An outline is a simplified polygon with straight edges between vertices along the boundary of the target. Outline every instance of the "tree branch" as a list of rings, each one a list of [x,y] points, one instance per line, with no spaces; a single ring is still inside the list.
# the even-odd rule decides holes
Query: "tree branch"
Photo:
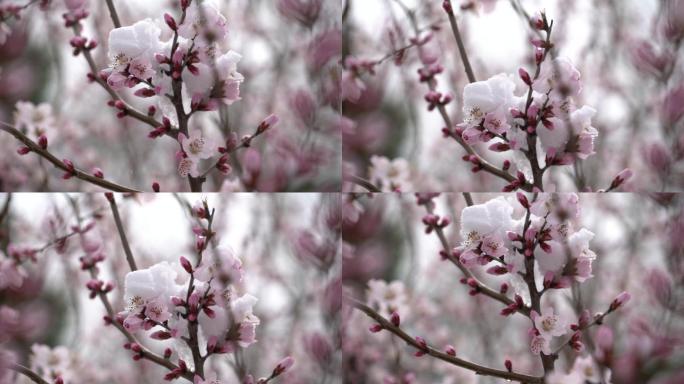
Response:
[[[127,261],[132,272],[137,270],[137,266],[134,258],[126,235],[123,226],[120,216],[117,204],[114,196],[106,198],[109,202],[110,206],[119,235],[123,246]]]
[[[429,346],[423,346],[413,337],[408,334],[403,330],[386,319],[370,307],[356,299],[345,296],[345,300],[354,308],[364,313],[379,324],[385,329],[403,340],[411,346],[425,353],[438,359],[459,367],[472,371],[479,375],[485,375],[523,383],[538,384],[543,383],[543,377],[531,376],[519,373],[505,371],[487,367],[453,356]]]
[[[111,191],[120,192],[139,192],[132,188],[120,185],[111,181],[101,178],[96,177],[76,167],[72,168],[68,166],[62,161],[33,141],[13,126],[7,123],[0,121],[0,130],[7,132],[13,136],[33,152],[46,159],[56,167],[66,172],[70,173],[77,178]]]
[[[344,181],[352,183],[360,186],[366,189],[367,191],[377,193],[382,193],[382,190],[370,181],[355,175],[344,175]]]
[[[476,79],[470,64],[465,48],[462,37],[458,28],[457,22],[452,8],[451,7],[451,0],[445,0],[445,2],[449,7],[445,7],[451,27],[452,32],[456,40],[459,51],[469,82],[472,83],[476,82]]]
[[[107,7],[108,7],[111,18],[116,29],[121,27],[121,23],[115,7],[113,3],[113,0],[106,0]]]
[[[27,367],[16,363],[12,363],[9,368],[31,379],[34,383],[41,384],[51,384],[45,380],[38,374]]]

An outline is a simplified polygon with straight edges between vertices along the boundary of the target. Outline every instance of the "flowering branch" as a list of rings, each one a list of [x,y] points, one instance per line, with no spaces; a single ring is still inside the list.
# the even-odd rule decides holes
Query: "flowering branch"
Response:
[[[156,128],[164,125],[163,123],[158,121],[153,117],[139,111],[124,101],[112,88],[107,82],[106,80],[97,75],[99,71],[91,54],[89,49],[85,49],[81,51],[86,60],[91,71],[90,80],[95,82],[102,86],[112,99],[111,105],[116,107],[120,111],[119,116],[129,116],[149,125]],[[81,38],[82,27],[79,23],[75,23],[72,27],[75,35],[77,38]],[[178,130],[174,129],[169,129],[164,132],[164,134],[173,138],[177,138]]]
[[[72,162],[68,160],[60,160],[47,150],[47,141],[42,145],[33,141],[20,131],[13,126],[4,122],[0,122],[0,129],[10,134],[26,146],[21,148],[17,151],[21,154],[33,152],[46,159],[56,167],[64,171],[63,179],[74,177],[109,190],[117,192],[138,192],[135,189],[117,184],[102,178],[101,171],[96,175],[92,175],[74,166]]]
[[[113,216],[126,257],[128,263],[131,271],[137,270],[137,266],[134,258],[126,235],[123,226],[116,201],[112,193],[107,193],[106,197],[109,203]]]
[[[351,297],[345,296],[345,301],[354,308],[364,313],[378,323],[382,329],[386,330],[405,341],[409,345],[417,349],[421,355],[426,354],[456,366],[464,368],[472,371],[479,375],[485,375],[523,383],[538,384],[543,383],[543,377],[532,376],[509,371],[500,370],[483,366],[466,360],[461,359],[448,352],[442,352],[430,346],[421,338],[415,338],[409,335],[397,325],[384,317],[367,305]]]
[[[441,256],[448,260],[458,268],[464,276],[463,282],[469,286],[472,294],[480,293],[504,304],[509,308],[528,317],[530,316],[530,308],[520,304],[503,294],[489,287],[477,279],[473,273],[464,265],[454,253],[448,241],[443,229],[447,225],[432,225],[428,224],[428,231],[436,234],[442,246]],[[422,221],[429,223],[439,217],[434,214],[434,202],[431,200],[433,196],[424,200],[422,194],[417,194],[418,204],[425,206],[427,215]]]
[[[472,170],[475,172],[483,170],[507,181],[510,183],[518,183],[522,189],[531,191],[532,187],[526,183],[522,183],[514,176],[506,171],[507,167],[499,168],[490,163],[479,155],[469,144],[464,141],[461,135],[453,129],[454,126],[445,107],[452,99],[450,95],[443,96],[441,93],[437,92],[437,81],[435,76],[444,70],[439,64],[433,65],[424,64],[424,66],[419,72],[421,75],[421,81],[426,83],[429,87],[429,91],[425,98],[430,104],[429,109],[437,109],[445,124],[443,131],[444,135],[453,138],[459,145],[465,149],[468,154],[464,156],[464,160],[471,162],[474,166]],[[402,7],[410,21],[415,34],[413,39],[420,42],[420,30],[414,13],[404,7]],[[471,82],[475,79],[465,53],[464,48],[461,55],[464,60],[464,64],[466,67],[466,72],[470,72],[468,76]]]

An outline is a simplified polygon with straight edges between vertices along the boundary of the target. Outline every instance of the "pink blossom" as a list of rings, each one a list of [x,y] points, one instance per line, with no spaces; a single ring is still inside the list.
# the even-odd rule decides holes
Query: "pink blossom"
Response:
[[[17,289],[21,287],[25,278],[27,278],[27,273],[21,265],[17,264],[15,260],[8,258],[5,254],[0,251],[0,290],[7,288]]]
[[[555,314],[553,308],[549,307],[543,309],[541,315],[533,311],[531,316],[534,323],[535,327],[544,338],[550,339],[553,337],[563,336],[567,331],[567,327],[565,322],[559,315]]]
[[[190,158],[197,161],[210,158],[215,155],[216,147],[215,143],[211,140],[205,139],[199,130],[191,130],[189,138],[180,132],[179,137],[179,141],[185,153]]]
[[[540,335],[537,335],[532,338],[530,345],[531,350],[533,354],[538,355],[541,353],[543,353],[550,356],[551,352],[549,341],[548,339]]]

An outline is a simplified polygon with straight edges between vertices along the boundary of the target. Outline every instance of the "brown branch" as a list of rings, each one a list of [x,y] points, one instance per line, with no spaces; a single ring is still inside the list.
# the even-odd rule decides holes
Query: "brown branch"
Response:
[[[480,168],[484,171],[503,179],[510,183],[516,180],[516,177],[504,170],[496,167],[483,158],[467,143],[463,139],[459,134],[454,133],[452,129],[453,125],[445,106],[442,103],[437,104],[437,109],[441,116],[448,130],[449,136],[455,140],[469,155],[476,156],[478,160]],[[401,5],[410,21],[415,34],[415,38],[419,39],[420,30],[416,20],[415,14],[411,11],[400,1],[396,0],[397,3]],[[427,83],[430,90],[436,93],[437,89],[437,84],[434,79],[430,79]],[[527,191],[532,191],[532,185],[526,184],[520,187],[520,188]]]
[[[382,190],[370,181],[358,176],[354,175],[344,175],[344,181],[352,183],[360,186],[366,189],[367,191],[377,193],[382,193]]]
[[[457,22],[455,16],[451,7],[451,0],[445,0],[445,4],[448,4],[448,7],[445,7],[449,20],[452,32],[456,40],[459,51],[469,82],[472,83],[476,82],[476,79],[469,61],[462,37],[458,28]]]
[[[119,235],[126,257],[129,266],[132,272],[137,270],[137,266],[134,258],[126,235],[123,226],[120,216],[117,204],[114,196],[112,196],[107,198],[109,202],[110,206]]]
[[[121,23],[115,7],[113,3],[113,0],[106,0],[107,7],[108,7],[111,18],[116,29],[121,27]]]
[[[7,132],[13,136],[33,152],[46,159],[56,167],[66,172],[70,173],[77,178],[111,191],[120,192],[139,192],[132,188],[120,185],[108,180],[94,176],[76,167],[72,168],[68,166],[61,160],[56,157],[51,153],[33,141],[13,126],[4,122],[0,122],[0,130]]]
[[[364,313],[375,321],[386,330],[405,341],[409,345],[433,357],[451,364],[474,372],[479,375],[491,376],[508,380],[517,381],[522,383],[539,384],[543,383],[543,377],[538,377],[486,367],[448,354],[429,346],[423,346],[413,337],[408,334],[403,330],[386,319],[370,307],[356,299],[345,296],[345,300],[356,309]]]
[[[45,380],[39,375],[33,371],[29,368],[22,365],[15,363],[11,363],[9,368],[21,374],[22,374],[30,379],[35,383],[40,384],[51,384]]]
[[[463,196],[466,202],[467,206],[471,206],[474,205],[473,199],[471,193],[467,192],[462,192]]]

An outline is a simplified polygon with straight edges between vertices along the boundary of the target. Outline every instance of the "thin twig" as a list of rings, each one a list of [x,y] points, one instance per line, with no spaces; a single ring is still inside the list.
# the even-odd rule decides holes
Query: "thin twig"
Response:
[[[353,183],[362,187],[369,191],[369,192],[380,193],[383,191],[370,181],[358,176],[354,175],[344,175],[344,181]]]
[[[116,29],[121,27],[121,23],[115,7],[113,3],[113,0],[106,0],[107,6],[108,7],[111,18]]]
[[[471,193],[467,192],[463,192],[463,196],[466,202],[467,206],[471,206],[474,205],[473,199]]]
[[[114,195],[108,199],[117,229],[123,246],[127,261],[132,272],[137,270],[137,266],[134,258],[126,235],[123,226],[120,216],[117,204]]]
[[[466,74],[470,83],[476,82],[476,79],[469,61],[465,48],[462,37],[458,28],[457,22],[454,14],[452,9],[450,0],[444,0],[450,6],[446,7],[451,29],[456,41]]]
[[[514,372],[510,372],[487,367],[453,356],[429,346],[423,346],[413,337],[408,334],[403,330],[386,319],[370,307],[356,299],[345,296],[345,300],[356,309],[364,313],[373,319],[385,329],[403,340],[412,347],[438,359],[459,367],[472,371],[479,375],[483,375],[516,381],[523,383],[539,384],[543,383],[543,377],[532,376]]]
[[[38,374],[27,367],[16,363],[12,363],[9,368],[27,377],[37,384],[51,384],[45,380]]]
[[[7,132],[13,136],[33,152],[46,159],[56,167],[66,172],[70,173],[77,178],[109,190],[117,192],[138,192],[137,190],[92,175],[76,167],[72,169],[48,151],[43,148],[10,124],[0,121],[0,130]]]

